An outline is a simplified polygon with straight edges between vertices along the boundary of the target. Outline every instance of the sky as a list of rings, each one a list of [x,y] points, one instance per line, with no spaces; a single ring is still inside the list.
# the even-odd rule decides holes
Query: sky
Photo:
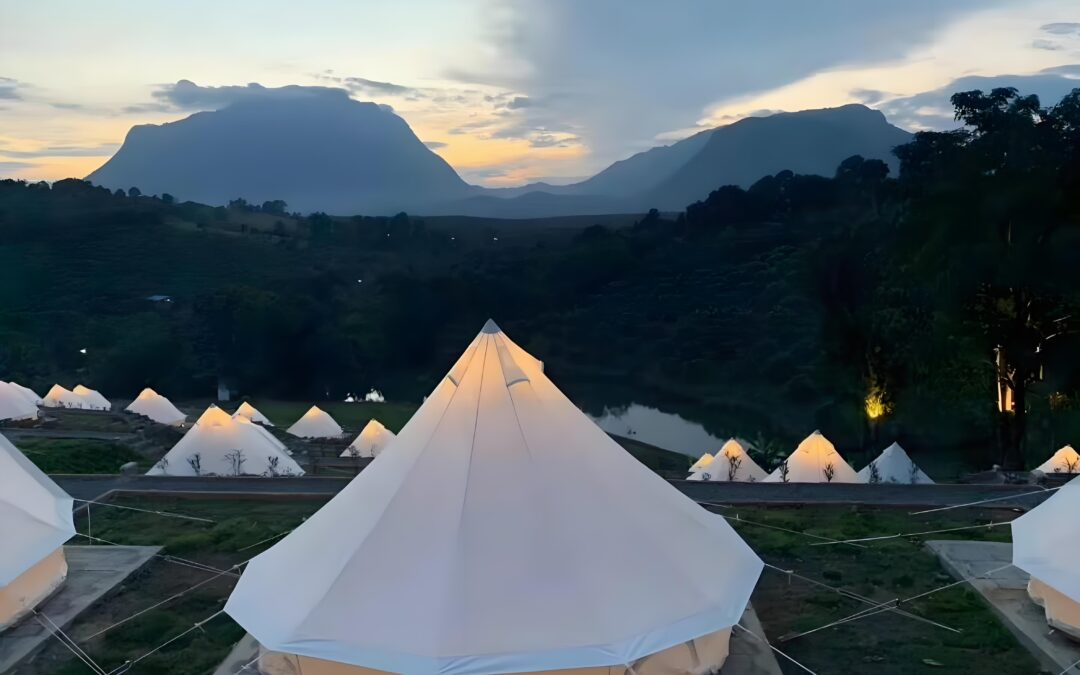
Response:
[[[860,102],[883,111],[893,123],[910,130],[949,128],[954,124],[947,99],[953,91],[1008,85],[1052,102],[1080,83],[1080,3],[1075,0],[672,0],[336,0],[187,0],[173,3],[126,0],[0,0],[0,177],[52,180],[86,176],[116,151],[132,125],[172,122],[199,110],[216,109],[251,91],[251,87],[314,86],[344,88],[354,99],[387,104],[468,181],[489,186],[513,186],[537,180],[572,183],[634,153],[749,116]]]

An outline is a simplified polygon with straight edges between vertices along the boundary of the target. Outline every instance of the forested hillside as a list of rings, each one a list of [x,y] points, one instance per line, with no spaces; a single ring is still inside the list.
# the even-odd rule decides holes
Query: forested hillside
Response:
[[[489,316],[545,363],[554,380],[586,408],[636,401],[674,407],[706,421],[713,432],[788,443],[819,427],[845,448],[869,446],[874,438],[897,437],[916,448],[947,453],[979,465],[1003,459],[1013,466],[1055,444],[1080,441],[1080,342],[1077,335],[1080,279],[1080,90],[1050,108],[1008,89],[953,97],[965,131],[921,134],[897,150],[899,177],[879,160],[846,159],[831,178],[780,173],[743,188],[724,186],[676,216],[652,212],[623,227],[614,219],[582,229],[483,220],[293,216],[282,203],[212,207],[95,188],[77,180],[35,185],[0,182],[0,377],[37,386],[84,380],[111,396],[132,395],[146,384],[175,397],[209,395],[221,379],[244,395],[334,399],[375,385],[391,398],[420,399]]]

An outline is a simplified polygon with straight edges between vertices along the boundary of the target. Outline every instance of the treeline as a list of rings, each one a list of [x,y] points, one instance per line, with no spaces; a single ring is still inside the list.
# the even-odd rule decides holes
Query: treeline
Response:
[[[651,211],[632,227],[524,232],[510,222],[437,227],[401,213],[393,218],[297,216],[280,204],[213,207],[115,195],[71,180],[48,187],[0,182],[0,379],[21,379],[40,387],[81,378],[114,397],[151,385],[175,397],[207,396],[221,380],[245,395],[334,398],[375,385],[393,398],[420,399],[489,316],[543,360],[555,380],[588,409],[634,401],[677,408],[707,421],[712,431],[786,444],[819,427],[845,448],[870,447],[892,437],[956,463],[1018,465],[1080,434],[1080,353],[1075,312],[1080,296],[1080,91],[1051,107],[1004,89],[954,96],[961,131],[917,134],[913,142],[897,149],[898,177],[882,161],[849,157],[830,178],[779,172],[745,189],[726,185],[673,219]],[[152,294],[170,295],[173,303],[149,303]]]

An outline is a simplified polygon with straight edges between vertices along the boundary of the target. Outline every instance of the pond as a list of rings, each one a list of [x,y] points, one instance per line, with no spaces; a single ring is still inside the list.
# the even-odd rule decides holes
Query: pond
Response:
[[[684,454],[696,458],[705,452],[714,453],[725,441],[708,433],[702,425],[684,418],[679,415],[636,403],[626,406],[611,408],[605,407],[602,414],[598,416],[589,415],[601,428],[610,433],[630,438],[668,450]]]

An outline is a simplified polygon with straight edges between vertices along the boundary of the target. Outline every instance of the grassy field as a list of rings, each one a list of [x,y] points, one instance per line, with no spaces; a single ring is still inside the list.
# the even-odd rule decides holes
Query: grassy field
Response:
[[[121,465],[134,460],[147,468],[152,464],[126,445],[105,441],[81,439],[25,438],[19,440],[17,444],[20,450],[43,471],[47,473],[96,474],[118,473]]]
[[[1035,661],[997,621],[974,593],[963,586],[951,588],[903,606],[913,613],[962,631],[955,633],[891,613],[882,613],[794,639],[784,639],[795,633],[819,627],[864,609],[865,605],[767,567],[751,600],[773,644],[820,673],[875,673],[894,674],[961,672],[1029,675],[1040,671]],[[847,507],[745,508],[722,510],[745,539],[767,563],[882,602],[916,595],[953,581],[916,539],[900,538],[868,544],[866,548],[815,545],[804,535],[763,528],[762,524],[833,538],[850,538],[946,528],[1011,519],[1009,511],[954,511],[915,517],[902,510]],[[263,501],[124,498],[116,503],[211,518],[212,524],[96,507],[93,516],[94,535],[118,543],[164,545],[166,552],[223,569],[247,559],[271,544],[252,545],[296,526],[323,503],[318,501]],[[193,592],[94,638],[91,634],[213,575],[159,559],[105,602],[100,603],[78,620],[70,633],[107,670],[139,656],[221,609],[235,580],[222,576]],[[209,674],[244,632],[226,616],[219,617],[139,663],[132,673]],[[34,663],[15,671],[19,675],[82,675],[89,671],[55,643]],[[927,537],[1008,541],[1007,526]]]

